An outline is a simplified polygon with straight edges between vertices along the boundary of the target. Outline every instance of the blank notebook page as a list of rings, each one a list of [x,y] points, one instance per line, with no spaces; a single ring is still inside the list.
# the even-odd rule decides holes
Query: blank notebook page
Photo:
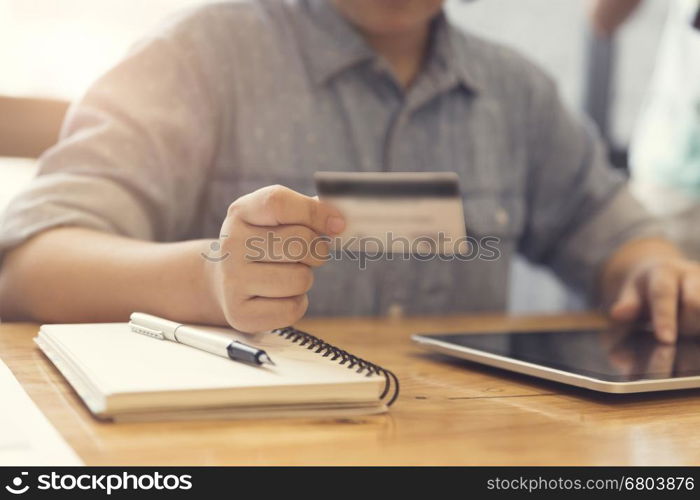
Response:
[[[277,366],[252,366],[169,341],[162,341],[132,332],[127,324],[121,323],[76,325],[43,325],[39,340],[46,342],[64,358],[72,362],[100,393],[105,395],[140,392],[152,392],[273,386],[333,385],[371,382],[377,385],[377,398],[383,386],[384,377],[376,375],[368,377],[309,350],[277,335],[267,333],[250,337],[227,329],[205,328],[266,350]]]

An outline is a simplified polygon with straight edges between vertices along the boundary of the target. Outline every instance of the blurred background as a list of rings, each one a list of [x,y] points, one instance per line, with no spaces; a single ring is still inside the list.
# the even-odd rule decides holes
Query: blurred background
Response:
[[[115,63],[133,42],[175,11],[202,1],[190,0],[0,0],[0,209],[17,189],[33,175],[34,160],[16,157],[34,157],[54,141],[67,102],[80,96],[93,80]],[[467,30],[515,47],[543,66],[555,77],[566,100],[572,107],[593,117],[611,147],[614,162],[622,169],[625,165],[625,152],[651,76],[657,47],[669,2],[647,0],[612,40],[593,36],[587,13],[590,4],[585,0],[453,0],[448,2],[449,16]],[[581,302],[563,291],[551,276],[519,262],[514,270],[515,284],[511,300],[513,309],[519,311],[544,311],[582,307]],[[541,291],[535,298],[527,292],[536,280]]]

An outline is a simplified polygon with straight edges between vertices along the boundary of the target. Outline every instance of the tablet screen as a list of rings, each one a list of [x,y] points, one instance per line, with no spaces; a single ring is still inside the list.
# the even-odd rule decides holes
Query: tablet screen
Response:
[[[574,330],[576,331],[473,334],[469,333],[424,335],[424,337],[467,348],[611,382],[629,382],[647,379],[662,379],[700,375],[700,337],[683,337],[674,345],[656,342],[651,332],[645,331],[624,334],[598,330]]]

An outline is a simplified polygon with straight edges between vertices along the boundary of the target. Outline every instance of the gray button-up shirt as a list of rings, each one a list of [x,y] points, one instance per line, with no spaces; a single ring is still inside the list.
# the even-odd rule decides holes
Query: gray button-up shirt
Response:
[[[451,171],[459,174],[468,233],[475,237],[499,237],[499,258],[465,261],[378,261],[360,271],[356,261],[342,259],[319,269],[310,296],[310,312],[320,314],[383,314],[400,304],[410,314],[503,309],[506,305],[510,261],[515,252],[554,268],[570,285],[592,289],[600,263],[624,241],[659,232],[654,224],[629,194],[623,180],[609,168],[595,134],[562,106],[552,80],[515,52],[459,31],[442,16],[434,22],[430,49],[421,72],[409,90],[402,89],[383,62],[327,0],[260,0],[212,4],[183,14],[138,44],[121,63],[101,78],[70,111],[59,144],[43,155],[39,177],[10,205],[0,228],[0,249],[6,249],[47,228],[64,225],[82,226],[142,239],[168,241],[217,236],[230,202],[265,185],[282,184],[306,194],[314,194],[312,175],[317,170],[358,171]]]

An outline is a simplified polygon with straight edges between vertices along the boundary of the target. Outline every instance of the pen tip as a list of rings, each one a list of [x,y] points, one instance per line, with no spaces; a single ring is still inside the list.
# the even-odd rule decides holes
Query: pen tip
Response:
[[[262,364],[267,363],[273,366],[276,366],[276,362],[275,364],[270,357],[266,354],[263,354],[261,357]]]

